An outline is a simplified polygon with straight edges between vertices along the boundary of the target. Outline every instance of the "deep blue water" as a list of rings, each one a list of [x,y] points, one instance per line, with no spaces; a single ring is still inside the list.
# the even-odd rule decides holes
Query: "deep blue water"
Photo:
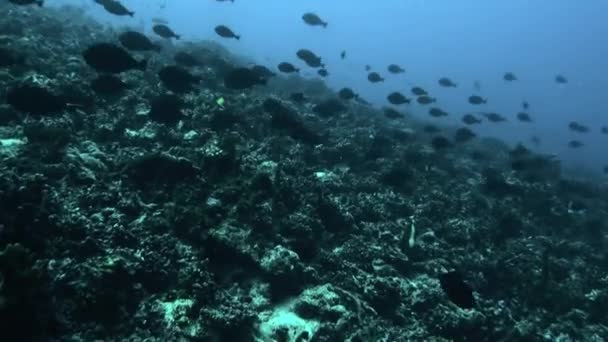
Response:
[[[237,0],[233,3],[210,0],[181,0],[177,1],[123,0],[124,4],[137,13],[134,18],[118,18],[105,12],[91,0],[46,0],[49,5],[67,3],[81,5],[102,22],[121,27],[126,26],[149,30],[152,18],[159,17],[168,20],[172,28],[187,40],[211,39],[219,41],[232,51],[252,58],[268,66],[274,66],[283,60],[293,62],[306,69],[294,56],[299,48],[308,48],[322,56],[331,74],[326,81],[332,88],[350,87],[378,106],[386,105],[386,95],[392,91],[407,92],[412,85],[423,86],[439,99],[439,106],[452,115],[441,120],[458,124],[463,113],[481,110],[499,112],[509,118],[509,123],[484,125],[475,128],[478,134],[499,137],[511,143],[529,142],[532,135],[538,136],[543,143],[535,149],[543,152],[557,154],[568,167],[590,169],[599,173],[608,162],[608,156],[604,151],[608,136],[599,134],[599,126],[608,125],[608,106],[605,100],[608,87],[608,22],[605,18],[608,11],[608,2],[600,0],[577,2],[569,0],[452,1],[412,0],[384,0],[380,1],[352,0]],[[329,23],[328,28],[310,27],[301,22],[301,14],[312,10]],[[481,95],[489,100],[489,104],[479,109],[467,103],[466,98],[472,94],[475,80],[481,84]],[[220,39],[212,29],[219,24],[226,24],[243,37],[240,41]],[[530,102],[534,125],[519,123],[515,118],[523,100]],[[381,84],[369,84],[364,69],[366,63],[385,75],[388,80]],[[567,124],[574,120],[590,126],[594,132],[583,135],[568,131]],[[438,87],[437,79],[444,75],[459,83],[457,90]],[[393,76],[387,74],[386,65],[396,63],[407,69],[405,74]],[[567,142],[575,137],[586,144],[582,149],[574,150],[567,147]],[[513,71],[521,80],[511,83],[503,82],[502,75],[507,71]],[[426,117],[426,110],[415,105],[405,108],[414,115]],[[553,80],[556,74],[564,74],[570,83],[558,86]],[[339,54],[344,49],[348,58],[341,60]],[[302,74],[316,77],[314,69]]]

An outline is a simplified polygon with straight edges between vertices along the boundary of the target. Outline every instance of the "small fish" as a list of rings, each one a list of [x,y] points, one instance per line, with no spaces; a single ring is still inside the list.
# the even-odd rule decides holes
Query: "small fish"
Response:
[[[155,51],[159,52],[161,50],[161,46],[157,44],[152,43],[148,37],[141,33],[136,31],[125,31],[118,36],[121,45],[127,49],[135,51]]]
[[[501,115],[497,113],[491,112],[487,113],[483,113],[483,114],[488,120],[488,121],[496,123],[498,122],[502,122],[506,121],[506,118]]]
[[[346,57],[346,51],[343,50],[340,55],[340,56],[343,61]]]
[[[505,81],[509,81],[509,82],[518,80],[514,73],[510,72],[506,72],[503,76],[503,78]]]
[[[402,94],[399,92],[391,92],[387,97],[388,102],[394,105],[410,104],[411,100],[407,98]]]
[[[608,126],[602,126],[600,130],[602,134],[608,134]]]
[[[529,109],[530,106],[528,102],[527,101],[523,101],[522,104],[522,108],[525,110]]]
[[[350,100],[357,97],[358,95],[350,88],[342,88],[338,93],[338,95],[341,99],[346,100]]]
[[[167,25],[161,24],[157,24],[153,26],[153,32],[162,37],[167,39],[174,38],[178,40],[180,39],[180,36],[173,32]]]
[[[579,123],[575,121],[571,121],[568,126],[570,130],[580,133],[587,133],[590,131],[589,127],[586,126]]]
[[[199,76],[194,76],[187,70],[179,66],[173,65],[162,67],[158,73],[161,82],[165,87],[173,92],[178,93],[184,93],[188,92],[192,90],[194,85],[201,82],[202,78]]]
[[[183,51],[179,51],[181,52],[178,52],[174,55],[173,60],[179,65],[187,67],[189,67],[200,66],[204,64],[198,59],[191,54]]]
[[[296,52],[296,56],[300,59],[304,61],[308,66],[315,68],[319,67],[324,68],[324,64],[322,63],[321,58],[311,51],[307,49],[300,49]]]
[[[299,72],[300,70],[294,66],[290,63],[286,62],[281,62],[283,63],[278,64],[278,69],[280,72],[287,73]]]
[[[569,140],[568,146],[571,148],[575,148],[573,149],[579,148],[584,146],[584,145],[581,141],[577,140],[572,140],[570,142]]]
[[[119,16],[129,16],[133,17],[135,13],[133,11],[129,11],[126,7],[116,0],[95,0],[95,2],[103,6],[106,11],[112,14]]]
[[[431,146],[436,150],[441,150],[449,148],[453,146],[452,142],[450,140],[443,136],[435,136],[431,141]]]
[[[328,25],[328,23],[322,20],[319,16],[314,13],[308,12],[309,13],[305,13],[302,17],[302,20],[307,24],[313,26],[323,26],[325,29]]]
[[[87,64],[98,72],[119,73],[131,70],[145,70],[147,65],[147,60],[136,61],[125,49],[111,43],[98,43],[88,47],[83,53],[83,56]]]
[[[130,87],[117,76],[109,74],[102,74],[92,80],[90,84],[91,88],[95,93],[106,96],[111,96],[118,95],[122,93]]]
[[[387,69],[390,73],[397,74],[404,73],[405,71],[403,68],[398,65],[394,64],[390,64],[387,68]]]
[[[382,82],[385,80],[376,72],[370,72],[367,77],[369,82],[374,83]]]
[[[414,86],[416,87],[412,87],[411,90],[412,93],[417,96],[424,96],[428,95],[428,92],[422,88],[420,87]]]
[[[174,125],[176,124],[185,117],[182,111],[184,104],[180,97],[175,95],[165,94],[166,95],[161,95],[154,98],[150,101],[150,109],[148,116],[152,121],[168,125]]]
[[[555,76],[555,82],[559,84],[564,84],[568,83],[568,80],[563,75],[559,74]]]
[[[457,84],[452,81],[451,79],[444,77],[443,77],[438,80],[439,85],[445,87],[457,87]]]
[[[44,0],[9,0],[10,3],[17,5],[30,5],[35,4],[41,7],[44,5]]]
[[[390,119],[398,119],[403,118],[406,116],[404,114],[392,108],[388,107],[383,110],[384,114],[384,116]]]
[[[227,38],[235,38],[236,40],[240,40],[240,36],[234,33],[231,29],[224,25],[217,25],[214,30],[220,37]]]
[[[6,103],[8,104],[18,111],[36,116],[42,116],[59,113],[66,108],[67,104],[64,98],[51,92],[49,89],[36,85],[26,84],[22,84],[8,90],[6,94]]]
[[[526,112],[519,112],[517,115],[517,119],[522,122],[532,122],[531,116]]]
[[[417,98],[417,102],[422,105],[425,105],[430,104],[436,102],[436,98],[430,97],[426,95],[422,95]]]
[[[478,105],[487,103],[487,99],[485,99],[477,95],[473,95],[469,97],[468,100],[469,103],[474,105]]]
[[[462,122],[468,125],[479,124],[483,121],[471,114],[465,114],[462,118]]]
[[[266,67],[262,65],[255,65],[251,67],[251,70],[257,74],[261,78],[267,78],[265,79],[271,78],[276,76],[276,74]]]
[[[436,107],[433,107],[429,109],[429,115],[433,116],[434,117],[441,117],[448,116],[448,113],[441,109]]]
[[[459,143],[463,143],[467,142],[471,140],[477,136],[474,132],[469,129],[465,127],[461,127],[456,130],[454,137],[454,141]]]
[[[267,82],[266,78],[260,77],[260,75],[251,69],[242,67],[238,67],[233,69],[227,73],[224,77],[224,84],[226,88],[239,90],[246,89],[250,88],[256,85],[265,85]]]
[[[322,68],[324,69],[320,69],[316,72],[322,77],[326,77],[330,74],[329,73],[326,69]]]

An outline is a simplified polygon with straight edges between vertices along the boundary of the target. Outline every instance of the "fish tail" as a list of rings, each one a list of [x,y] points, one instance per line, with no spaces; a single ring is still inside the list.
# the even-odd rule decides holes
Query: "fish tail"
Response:
[[[235,35],[236,40],[240,40],[240,35]]]
[[[136,12],[127,12],[127,14],[131,17],[133,17],[135,13]]]

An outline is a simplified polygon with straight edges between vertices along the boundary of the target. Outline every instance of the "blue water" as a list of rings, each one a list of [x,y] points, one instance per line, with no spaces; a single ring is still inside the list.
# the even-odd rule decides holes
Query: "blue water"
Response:
[[[299,48],[308,48],[322,56],[331,74],[326,80],[332,88],[350,87],[377,106],[387,105],[385,96],[392,91],[407,93],[412,85],[423,86],[440,100],[439,106],[452,115],[440,121],[458,124],[462,114],[479,110],[499,112],[509,118],[509,123],[476,125],[475,131],[483,136],[495,136],[513,144],[520,141],[529,144],[531,135],[537,135],[543,143],[535,149],[543,152],[557,154],[569,168],[583,168],[599,173],[608,162],[608,157],[604,151],[608,136],[599,134],[599,126],[608,125],[608,106],[605,100],[608,83],[608,20],[608,1],[592,0],[581,2],[569,0],[515,0],[505,1],[461,0],[457,1],[399,0],[368,1],[364,0],[237,0],[233,3],[210,0],[183,0],[175,1],[123,0],[123,4],[137,13],[134,18],[118,18],[105,12],[92,1],[47,1],[49,5],[67,3],[85,6],[87,11],[102,22],[119,27],[129,26],[150,31],[152,17],[165,18],[176,32],[183,35],[183,40],[217,40],[234,52],[250,57],[263,64],[274,66],[283,61],[290,61],[308,71],[303,74],[316,78],[315,71],[304,66],[294,55]],[[329,23],[328,28],[310,27],[301,22],[301,14],[312,10]],[[475,80],[481,83],[481,95],[489,100],[488,105],[477,108],[467,103],[467,97],[472,94]],[[534,124],[523,124],[514,119],[524,99],[530,103]],[[240,41],[221,39],[212,29],[219,24],[227,25],[243,37]],[[381,84],[369,84],[364,68],[367,63],[386,77],[387,81]],[[574,120],[590,126],[594,132],[584,135],[568,131],[567,124]],[[448,76],[460,85],[457,89],[439,88],[437,78]],[[385,66],[391,63],[399,64],[407,70],[405,74],[389,76]],[[426,109],[413,105],[405,108],[414,115],[427,118]],[[573,150],[567,147],[569,139],[578,139],[586,143],[583,149]],[[507,71],[513,71],[521,80],[511,83],[503,82],[502,75]],[[558,86],[553,80],[556,74],[564,74],[570,83]],[[347,59],[341,60],[339,54],[346,49]]]

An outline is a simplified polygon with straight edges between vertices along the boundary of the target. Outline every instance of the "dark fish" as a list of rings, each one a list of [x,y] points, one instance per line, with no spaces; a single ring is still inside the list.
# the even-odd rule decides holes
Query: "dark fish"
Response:
[[[434,117],[441,117],[448,116],[448,113],[441,109],[436,107],[433,107],[429,109],[429,115],[433,116]]]
[[[293,101],[297,103],[302,103],[306,101],[307,101],[307,99],[304,94],[305,93],[299,92],[294,93],[290,94],[289,98]]]
[[[529,109],[529,103],[527,101],[523,101],[522,104],[522,108],[525,110]]]
[[[440,136],[436,136],[438,137],[434,137],[431,141],[431,146],[436,150],[441,150],[449,148],[453,146],[452,142],[448,139],[446,137]]]
[[[330,74],[329,73],[326,69],[322,68],[324,69],[320,69],[317,71],[318,75],[323,76],[321,77],[326,77]]]
[[[287,73],[299,72],[300,70],[294,66],[290,63],[286,62],[283,62],[278,65],[278,69],[280,72]]]
[[[568,80],[562,75],[557,74],[555,78],[555,82],[559,84],[564,84],[568,83]]]
[[[265,78],[267,79],[276,76],[276,74],[266,67],[262,65],[255,65],[251,67],[251,70],[255,73],[261,78]]]
[[[323,117],[328,117],[340,114],[348,109],[341,101],[335,98],[325,100],[318,104],[313,107],[313,112]]]
[[[443,86],[444,87],[457,87],[457,84],[452,81],[451,79],[444,77],[438,80],[439,85]]]
[[[478,105],[487,103],[487,100],[477,95],[473,95],[469,97],[468,100],[469,103],[474,105]]]
[[[608,174],[608,166],[604,166],[603,168],[603,172],[604,174]]]
[[[398,65],[394,64],[390,64],[387,69],[390,73],[397,74],[404,73],[405,71],[403,68]]]
[[[119,73],[131,70],[146,70],[147,60],[136,61],[125,49],[111,43],[98,43],[89,47],[83,52],[83,56],[87,64],[98,72]]]
[[[525,112],[519,112],[517,115],[517,119],[522,122],[532,122],[532,120],[529,114]]]
[[[106,96],[111,96],[118,95],[124,92],[124,91],[130,87],[118,77],[114,75],[103,74],[92,80],[90,84],[91,88],[95,93]]]
[[[160,123],[170,125],[174,125],[176,124],[185,117],[182,111],[184,104],[182,100],[178,96],[174,95],[164,94],[156,97],[150,101],[150,109],[148,116],[151,120]]]
[[[387,97],[388,102],[394,105],[410,104],[411,100],[407,98],[402,94],[399,92],[391,92]]]
[[[458,143],[464,143],[469,141],[476,137],[475,133],[469,129],[465,127],[463,127],[457,129],[454,136],[454,141]]]
[[[157,44],[152,43],[148,37],[143,34],[139,32],[133,31],[127,31],[120,34],[118,38],[123,47],[130,50],[139,51],[155,51],[159,52],[161,50],[161,46]]]
[[[506,121],[506,118],[501,115],[497,113],[491,112],[487,113],[483,113],[483,114],[488,120],[488,121],[496,123],[498,122],[502,122]]]
[[[417,103],[424,105],[430,104],[436,102],[436,98],[433,98],[426,95],[422,95],[417,98]]]
[[[319,67],[324,68],[325,65],[322,62],[320,57],[319,57],[311,51],[306,49],[299,49],[296,54],[298,58],[302,60],[309,66],[315,68]]]
[[[608,134],[608,126],[602,126],[600,130],[602,134]]]
[[[411,90],[412,93],[417,96],[424,96],[428,95],[428,92],[422,88],[420,87],[412,87]]]
[[[63,97],[55,94],[45,88],[35,85],[23,84],[10,89],[6,95],[6,102],[15,109],[21,112],[36,116],[46,115],[60,112],[66,108],[67,104]]]
[[[132,17],[134,16],[134,12],[130,11],[119,2],[120,1],[114,0],[95,0],[98,4],[102,5],[106,11],[112,14],[120,16],[124,16],[127,15]]]
[[[388,108],[388,107],[383,110],[384,114],[384,116],[390,119],[398,119],[403,118],[406,116],[404,114],[392,108]]]
[[[9,0],[10,3],[17,5],[28,5],[35,4],[41,7],[43,6],[44,2],[44,0]]]
[[[228,72],[224,77],[224,84],[226,88],[233,89],[239,89],[239,90],[251,88],[255,85],[265,85],[267,81],[266,78],[262,77],[256,72],[248,68],[238,67],[240,68],[235,68]]]
[[[465,282],[461,274],[456,271],[452,271],[440,275],[439,278],[441,287],[448,298],[448,299],[459,307],[465,309],[472,309],[475,305],[475,299],[473,295],[473,290],[471,286]]]
[[[579,148],[584,146],[584,145],[581,141],[575,140],[571,140],[570,142],[569,140],[568,146],[571,148]]]
[[[307,24],[313,26],[320,26],[327,27],[328,23],[324,21],[317,15],[313,13],[307,12],[309,13],[305,13],[302,17],[302,20]]]
[[[198,59],[191,54],[183,51],[180,51],[175,54],[173,58],[176,63],[182,66],[189,67],[200,66],[204,64]]]
[[[345,59],[346,57],[346,51],[342,51],[340,55],[341,59]]]
[[[385,80],[376,72],[370,72],[367,77],[369,82],[374,83],[382,82]]]
[[[504,80],[507,81],[516,81],[517,79],[517,78],[514,73],[510,72],[506,72],[503,77]]]
[[[16,65],[20,65],[24,64],[25,60],[26,59],[22,56],[18,55],[12,51],[6,48],[0,47],[0,67],[8,67]]]
[[[342,88],[338,93],[338,95],[341,99],[346,100],[350,100],[357,97],[358,96],[352,89],[348,88]]]
[[[570,122],[568,126],[570,130],[580,133],[587,133],[590,131],[589,127],[588,127],[577,122],[573,121],[574,122]]]
[[[482,122],[482,120],[478,118],[471,114],[465,114],[462,118],[462,122],[468,125],[478,124]]]
[[[153,32],[160,36],[160,37],[167,38],[167,39],[174,38],[178,40],[180,39],[180,36],[174,33],[167,25],[161,24],[157,24],[153,26]]]
[[[195,76],[190,73],[182,67],[178,66],[166,66],[161,69],[158,73],[160,79],[163,85],[168,89],[176,93],[184,93],[193,90],[194,85],[200,83],[203,79],[199,76]]]
[[[371,66],[369,65],[365,65],[365,71],[370,71],[371,70]]]
[[[224,38],[234,38],[239,41],[240,37],[240,36],[235,34],[231,29],[224,25],[217,25],[214,30],[220,36]]]

